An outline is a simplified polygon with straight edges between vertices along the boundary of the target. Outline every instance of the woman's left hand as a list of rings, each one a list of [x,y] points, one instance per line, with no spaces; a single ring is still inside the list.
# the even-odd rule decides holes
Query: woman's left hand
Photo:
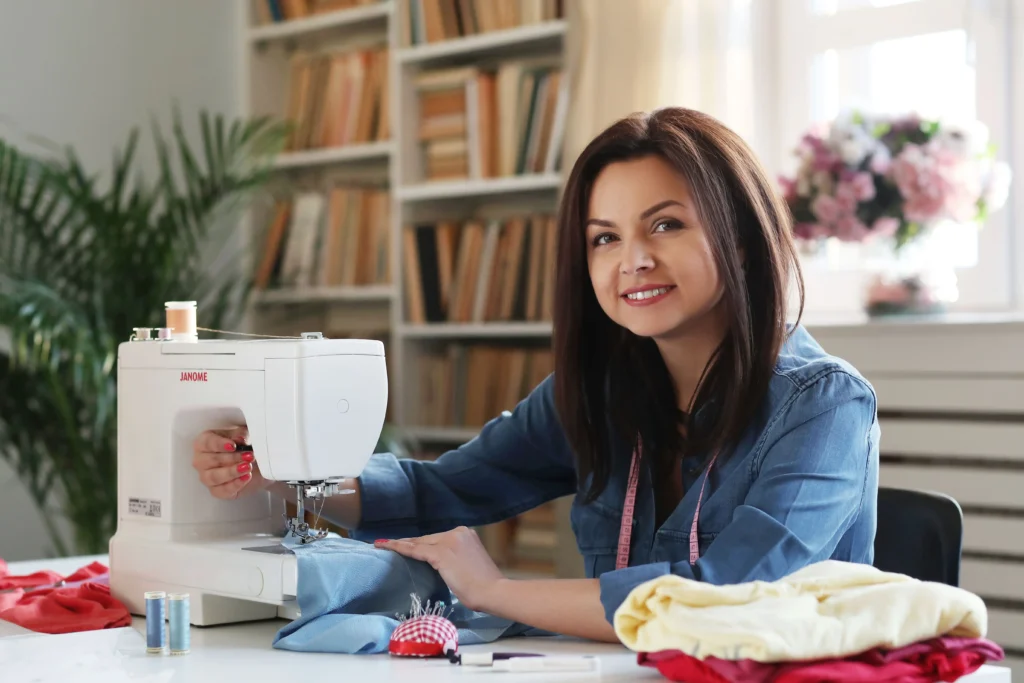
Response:
[[[475,611],[489,611],[488,604],[505,578],[486,550],[475,531],[466,527],[459,527],[450,531],[421,537],[392,540],[379,540],[374,543],[376,547],[389,549],[407,557],[427,562],[439,573],[453,594],[468,608]]]

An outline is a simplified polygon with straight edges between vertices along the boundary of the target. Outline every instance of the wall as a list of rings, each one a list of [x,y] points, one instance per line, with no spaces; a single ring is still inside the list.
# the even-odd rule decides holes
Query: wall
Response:
[[[150,119],[155,116],[165,123],[175,101],[188,122],[202,108],[232,116],[240,112],[240,0],[41,0],[0,0],[0,137],[22,144],[33,134],[75,148],[88,169],[100,172],[108,168],[114,149],[123,145],[131,126],[141,126],[140,162],[144,171],[152,168],[153,155],[148,136]],[[50,553],[48,539],[23,488],[4,463],[0,462],[0,521],[0,559],[15,560],[42,557]]]

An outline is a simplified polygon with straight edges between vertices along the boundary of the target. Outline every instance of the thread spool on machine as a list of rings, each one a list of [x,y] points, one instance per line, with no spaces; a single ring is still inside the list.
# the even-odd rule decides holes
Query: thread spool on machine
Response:
[[[196,301],[170,301],[165,303],[165,323],[170,332],[170,339],[182,341],[198,341]]]
[[[165,305],[165,326],[156,328],[156,339],[164,341],[168,340],[183,341],[198,341],[197,314],[197,301],[167,301]],[[132,340],[147,341],[153,338],[154,328],[133,328]]]

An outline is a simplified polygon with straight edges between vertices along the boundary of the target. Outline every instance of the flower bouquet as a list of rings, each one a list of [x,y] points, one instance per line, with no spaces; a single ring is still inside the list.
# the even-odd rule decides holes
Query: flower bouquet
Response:
[[[997,160],[985,126],[978,121],[964,127],[913,115],[871,117],[856,113],[839,118],[826,128],[809,131],[794,150],[799,163],[794,176],[780,178],[781,188],[793,215],[795,236],[803,242],[820,242],[830,238],[845,242],[889,241],[898,259],[900,252],[940,224],[951,222],[966,229],[983,223],[988,214],[1004,205],[1009,191],[1010,168]],[[879,277],[870,295],[869,310],[876,312],[912,308],[934,308],[938,303],[927,298],[934,292],[925,274],[913,273],[892,284]]]

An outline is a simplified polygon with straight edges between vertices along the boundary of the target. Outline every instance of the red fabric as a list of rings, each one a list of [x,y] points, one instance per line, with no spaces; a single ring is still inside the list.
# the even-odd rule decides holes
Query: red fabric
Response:
[[[938,638],[895,650],[874,649],[853,657],[804,662],[764,663],[747,660],[723,660],[712,657],[700,660],[678,651],[638,654],[638,664],[655,668],[668,679],[690,683],[935,683],[939,681],[954,681],[976,670],[989,660],[1000,660],[1004,656],[1000,647],[986,639],[960,639]]]
[[[127,626],[131,624],[131,615],[123,604],[111,595],[109,586],[98,581],[108,574],[107,567],[97,562],[83,567],[66,577],[49,570],[22,576],[7,576],[7,564],[0,560],[0,590],[16,588],[9,593],[0,593],[0,619],[7,621],[36,632],[56,634]],[[55,588],[24,589],[53,584],[63,579],[68,585]]]
[[[878,666],[866,662],[842,660],[802,666],[787,666],[773,679],[773,683],[929,683],[940,681],[952,682],[978,669],[986,660],[984,656],[977,652],[963,651],[951,654],[934,652],[904,661],[889,662]]]
[[[719,674],[708,663],[680,652],[675,654],[656,658],[642,652],[638,657],[638,661],[641,665],[655,667],[662,675],[671,680],[687,683],[732,683],[729,679]]]
[[[15,588],[26,588],[44,585],[53,584],[61,580],[61,575],[51,571],[40,571],[29,575],[13,576],[8,575],[8,569],[7,564],[4,560],[0,559],[0,590],[5,590]]]

